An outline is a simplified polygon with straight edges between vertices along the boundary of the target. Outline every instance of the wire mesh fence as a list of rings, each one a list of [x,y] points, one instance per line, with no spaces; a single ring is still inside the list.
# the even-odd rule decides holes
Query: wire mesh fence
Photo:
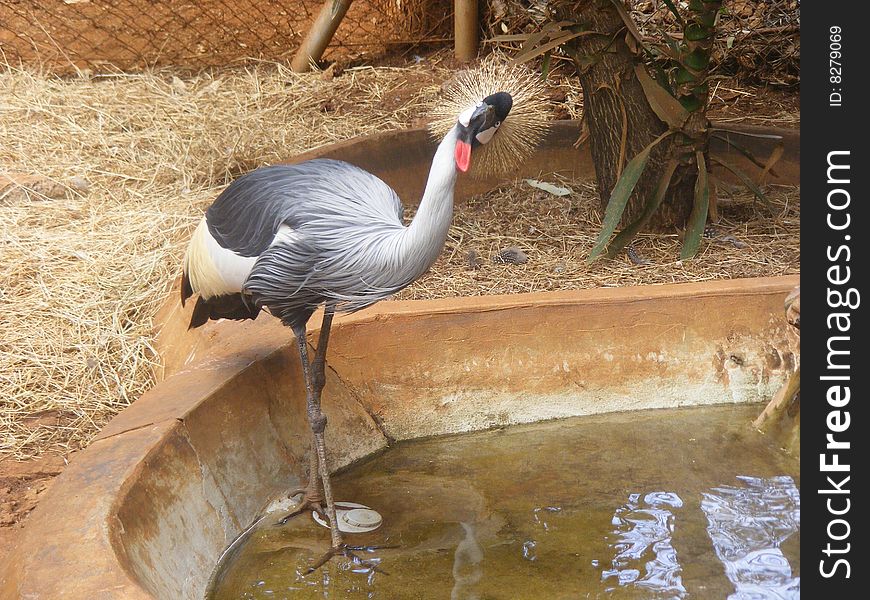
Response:
[[[252,59],[285,60],[291,58],[322,6],[322,0],[0,0],[0,60],[12,65],[36,64],[56,73],[73,72],[78,69],[131,71],[166,65],[195,69],[238,64]],[[355,0],[324,57],[350,59],[380,55],[388,51],[417,45],[448,41],[452,33],[452,0]]]
[[[254,59],[290,61],[324,3],[334,0],[0,0],[0,63],[37,65],[49,71],[62,74],[84,69],[95,71],[134,71],[168,65],[182,69],[234,66]],[[714,61],[727,72],[782,85],[795,85],[799,80],[799,0],[734,0],[727,4],[719,24]],[[354,0],[324,56],[324,60],[371,61],[396,52],[409,53],[422,45],[446,45],[453,40],[453,0]],[[550,8],[558,0],[481,0],[481,33],[484,40],[506,33],[529,33],[551,18]],[[629,5],[642,33],[656,37],[673,25],[672,15],[662,1],[632,0]]]

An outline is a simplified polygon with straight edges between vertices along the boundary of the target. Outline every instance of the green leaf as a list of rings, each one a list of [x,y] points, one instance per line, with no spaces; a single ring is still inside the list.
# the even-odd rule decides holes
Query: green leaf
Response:
[[[642,213],[639,218],[621,231],[611,242],[608,246],[607,255],[611,259],[628,244],[634,237],[649,221],[652,216],[661,204],[668,189],[672,178],[678,164],[677,159],[671,159],[666,165],[654,194],[647,200]]]
[[[763,162],[759,159],[749,150],[726,135],[724,136],[718,133],[713,133],[711,136],[722,141],[730,147],[736,150],[758,167],[763,169],[770,164],[770,168],[768,170],[771,174],[778,177],[778,173],[772,169],[773,165],[770,160],[766,163]],[[783,145],[782,138],[779,137],[780,141],[778,147]]]
[[[753,193],[765,206],[772,214],[774,211],[773,207],[770,201],[764,193],[747,174],[736,167],[728,163],[717,157],[712,159],[712,160],[738,177]]]
[[[586,262],[591,263],[603,252],[610,238],[618,225],[632,192],[645,168],[649,158],[651,150],[659,143],[674,132],[668,131],[656,138],[627,164],[613,190],[607,204],[601,230]]]
[[[651,78],[642,64],[637,64],[635,68],[635,72],[652,109],[658,117],[672,129],[681,129],[689,117],[688,113],[676,98],[669,94],[667,90]]]
[[[674,79],[677,84],[681,84],[693,82],[697,80],[696,76],[688,70],[683,67],[678,67],[675,75]]]
[[[685,95],[687,96],[682,96],[679,100],[680,105],[688,112],[695,112],[702,109],[704,105],[703,100],[697,96],[693,95]]]
[[[684,31],[684,39],[691,41],[699,41],[708,39],[713,37],[713,32],[709,29],[697,23],[692,23],[687,26]]]
[[[682,63],[690,69],[696,71],[701,71],[707,68],[710,58],[709,51],[699,48],[684,56]]]
[[[698,175],[695,183],[694,194],[694,202],[680,256],[684,260],[694,257],[697,253],[706,223],[709,206],[709,184],[705,160],[702,152],[696,151],[696,159],[698,170]]]
[[[544,55],[542,60],[541,69],[541,79],[545,82],[548,76],[550,70],[552,53],[548,51]]]

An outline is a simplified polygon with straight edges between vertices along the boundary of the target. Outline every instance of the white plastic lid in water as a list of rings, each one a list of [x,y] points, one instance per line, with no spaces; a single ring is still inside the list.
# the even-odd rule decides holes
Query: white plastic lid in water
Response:
[[[336,502],[335,505],[339,531],[343,533],[362,533],[372,531],[378,528],[383,522],[381,515],[376,511],[364,505],[350,502]],[[325,527],[329,528],[328,520],[313,510],[312,517],[317,523]]]

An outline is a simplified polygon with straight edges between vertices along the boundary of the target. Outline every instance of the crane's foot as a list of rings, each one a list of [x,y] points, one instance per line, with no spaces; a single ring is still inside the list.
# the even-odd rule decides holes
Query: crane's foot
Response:
[[[315,511],[326,519],[326,513],[322,504],[322,498],[319,493],[315,493],[306,488],[306,489],[295,490],[288,495],[289,499],[301,494],[302,498],[297,506],[289,513],[276,522],[276,526],[283,526],[291,519],[304,512],[311,511]]]
[[[368,546],[350,546],[343,543],[338,546],[332,547],[311,566],[305,573],[305,576],[316,571],[334,557],[341,556],[348,558],[355,567],[368,572],[375,572],[383,574],[389,574],[379,566],[380,558],[364,559],[358,556],[355,552],[371,552],[378,549],[395,548],[398,546],[392,545]]]

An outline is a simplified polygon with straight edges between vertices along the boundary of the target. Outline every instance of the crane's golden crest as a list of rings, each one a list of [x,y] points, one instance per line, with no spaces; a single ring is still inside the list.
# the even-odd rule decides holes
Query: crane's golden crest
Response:
[[[512,97],[513,103],[510,113],[489,142],[475,150],[472,173],[479,177],[508,173],[518,167],[534,150],[546,134],[550,118],[550,107],[540,75],[524,67],[507,64],[497,58],[486,61],[478,67],[460,72],[450,81],[446,83],[441,97],[432,110],[432,120],[429,125],[430,134],[440,139],[457,123],[457,115],[462,114],[488,96],[501,91],[509,93]]]

